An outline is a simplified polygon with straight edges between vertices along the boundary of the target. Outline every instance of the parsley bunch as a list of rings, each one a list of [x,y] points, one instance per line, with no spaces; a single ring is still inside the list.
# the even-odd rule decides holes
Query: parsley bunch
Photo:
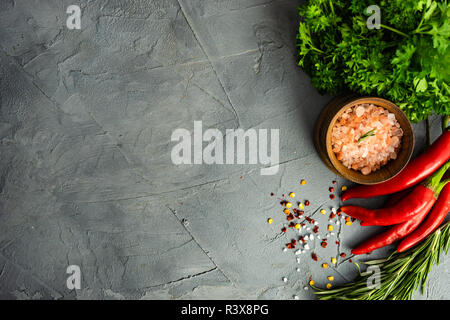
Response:
[[[366,24],[369,15],[365,9],[374,3],[368,0],[312,0],[298,8],[303,20],[300,24],[297,39],[297,46],[300,59],[299,64],[311,78],[312,84],[322,93],[336,94],[348,90],[365,95],[375,95],[393,101],[405,112],[412,122],[417,122],[427,118],[431,114],[450,115],[450,88],[449,84],[450,74],[450,8],[445,0],[382,0],[377,4],[380,8],[381,20],[380,29],[369,29]]]

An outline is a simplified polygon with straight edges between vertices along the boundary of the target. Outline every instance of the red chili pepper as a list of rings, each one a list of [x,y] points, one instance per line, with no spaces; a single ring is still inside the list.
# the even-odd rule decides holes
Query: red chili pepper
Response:
[[[395,205],[400,201],[407,195],[411,192],[412,188],[408,188],[408,189],[403,190],[396,193],[391,196],[386,202],[383,207],[390,207]],[[360,225],[363,226],[371,226],[372,224],[363,221]]]
[[[424,222],[415,230],[404,239],[399,245],[397,249],[398,252],[402,252],[412,247],[421,241],[434,231],[443,221],[450,210],[450,182],[442,190],[436,203],[428,216]]]
[[[351,188],[344,192],[342,196],[342,201],[354,198],[366,198],[394,193],[401,190],[411,187],[429,176],[447,161],[450,159],[450,132],[448,128],[425,152],[411,161],[401,172],[391,179],[385,182],[373,185],[362,185]]]
[[[420,212],[415,216],[411,219],[405,222],[396,225],[392,227],[386,231],[379,234],[371,238],[352,250],[352,253],[356,255],[372,252],[372,251],[386,246],[391,244],[396,241],[404,237],[416,229],[425,217],[429,211],[429,209]]]
[[[392,206],[396,204],[403,198],[409,194],[412,190],[412,188],[407,188],[409,189],[402,190],[394,194],[385,202],[384,207],[388,207]]]
[[[364,225],[392,225],[404,222],[424,211],[429,211],[436,201],[439,193],[448,181],[441,182],[441,180],[448,168],[450,168],[450,162],[449,161],[423,183],[417,186],[408,195],[395,205],[390,207],[379,209],[368,209],[357,206],[347,206],[341,207],[342,211],[354,218],[362,220]]]

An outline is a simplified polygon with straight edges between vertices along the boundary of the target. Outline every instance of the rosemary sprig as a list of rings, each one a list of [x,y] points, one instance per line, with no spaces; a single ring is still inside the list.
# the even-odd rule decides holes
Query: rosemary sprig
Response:
[[[324,289],[313,286],[316,295],[322,300],[409,300],[416,289],[421,285],[421,292],[423,295],[429,273],[434,264],[439,264],[442,249],[447,255],[450,245],[450,222],[447,223],[428,236],[423,243],[404,252],[400,253],[394,252],[388,257],[384,259],[374,260],[363,262],[364,264],[372,266],[378,266],[381,272],[380,277],[380,286],[378,289],[367,286],[367,280],[373,273],[360,273],[355,281],[333,289]],[[355,262],[359,270],[360,268]]]
[[[373,129],[365,133],[358,139],[357,143],[359,143],[371,136],[374,136],[375,134],[376,128]]]

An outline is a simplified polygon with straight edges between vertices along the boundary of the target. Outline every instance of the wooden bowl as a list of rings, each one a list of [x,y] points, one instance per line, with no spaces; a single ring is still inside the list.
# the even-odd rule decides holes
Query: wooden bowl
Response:
[[[361,184],[367,185],[380,183],[389,180],[399,173],[408,164],[414,149],[414,133],[411,123],[401,109],[393,103],[385,99],[374,97],[357,97],[353,96],[343,96],[333,99],[322,111],[316,124],[315,133],[315,144],[321,158],[324,162],[332,171],[348,180]],[[403,132],[403,136],[401,140],[401,145],[396,159],[392,159],[378,170],[367,175],[363,175],[360,171],[349,169],[342,164],[336,157],[335,153],[332,151],[331,138],[332,129],[336,121],[343,113],[347,109],[359,104],[365,103],[370,103],[382,107],[395,114],[397,120]]]

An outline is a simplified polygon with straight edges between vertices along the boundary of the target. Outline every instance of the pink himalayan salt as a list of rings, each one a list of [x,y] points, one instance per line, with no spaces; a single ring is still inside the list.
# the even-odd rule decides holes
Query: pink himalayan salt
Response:
[[[332,149],[338,160],[342,162],[347,168],[361,171],[362,174],[367,175],[383,166],[391,159],[396,159],[398,151],[401,145],[401,140],[403,132],[394,114],[383,108],[372,104],[361,104],[347,109],[336,122],[332,131]],[[374,129],[373,135],[358,142],[361,136]]]

